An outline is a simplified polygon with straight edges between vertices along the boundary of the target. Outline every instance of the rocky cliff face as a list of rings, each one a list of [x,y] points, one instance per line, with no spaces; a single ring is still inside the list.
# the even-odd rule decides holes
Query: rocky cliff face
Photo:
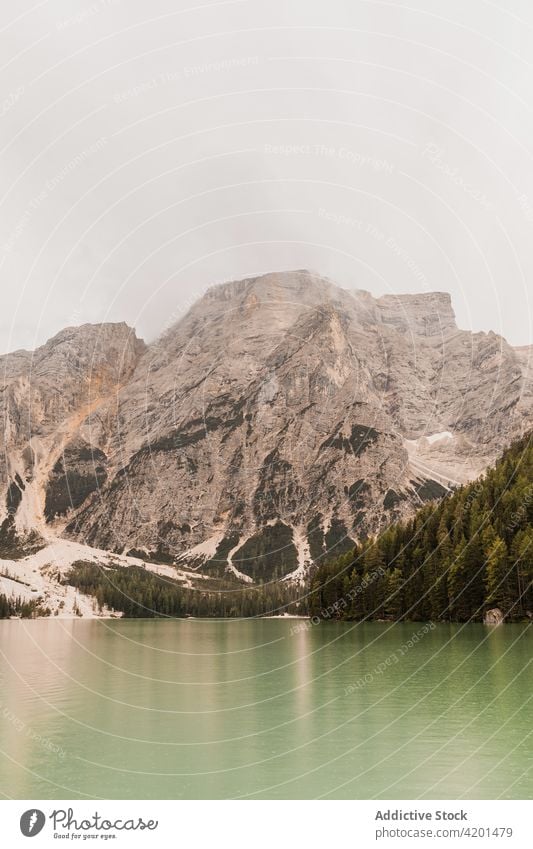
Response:
[[[84,423],[88,416],[99,429],[97,441],[105,446],[113,428],[113,401],[120,389],[131,377],[145,346],[125,324],[68,328],[32,353],[20,352],[0,357],[0,410],[2,417],[3,449],[0,455],[0,486],[5,494],[0,505],[0,520],[5,532],[8,525],[15,525],[20,536],[35,531],[45,538],[54,534],[48,523],[80,506],[106,477],[107,456],[95,445],[93,434],[88,434]]]
[[[3,358],[4,384],[2,398],[6,447],[2,476],[8,512],[19,529],[66,536],[95,547],[188,564],[213,574],[230,571],[246,582],[304,575],[312,562],[352,546],[352,540],[371,533],[482,471],[512,439],[529,428],[533,398],[528,353],[514,350],[496,334],[473,334],[458,330],[448,294],[373,297],[367,292],[343,290],[309,272],[299,271],[239,281],[211,289],[174,328],[147,349],[125,325],[69,329],[32,355],[23,352]]]

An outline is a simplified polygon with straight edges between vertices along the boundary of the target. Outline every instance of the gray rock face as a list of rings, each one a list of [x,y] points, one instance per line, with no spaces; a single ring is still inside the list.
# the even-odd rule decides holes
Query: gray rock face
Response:
[[[1,471],[8,510],[21,530],[37,526],[44,533],[63,534],[86,544],[119,552],[134,551],[218,573],[228,570],[249,582],[304,575],[312,561],[350,548],[353,541],[411,513],[426,500],[442,496],[451,486],[477,476],[512,439],[529,429],[533,399],[528,353],[514,350],[497,334],[473,334],[457,329],[449,295],[439,293],[373,298],[368,292],[343,290],[307,271],[265,275],[216,287],[202,297],[181,321],[147,349],[125,325],[67,330],[32,355],[22,352],[4,359],[3,405],[7,463]]]
[[[500,625],[504,623],[504,616],[502,612],[499,608],[492,608],[494,609],[487,610],[484,615],[484,624],[489,625]]]
[[[3,445],[0,454],[0,487],[7,495],[0,503],[0,522],[13,517],[20,534],[36,531],[48,536],[47,521],[67,513],[73,506],[79,506],[93,488],[87,479],[101,480],[106,462],[105,447],[114,429],[113,401],[123,384],[129,380],[145,346],[125,324],[92,326],[88,325],[64,330],[33,353],[20,352],[0,357],[0,408],[3,426]],[[93,423],[96,441],[83,424],[89,415]],[[54,504],[56,498],[59,505],[56,511]]]

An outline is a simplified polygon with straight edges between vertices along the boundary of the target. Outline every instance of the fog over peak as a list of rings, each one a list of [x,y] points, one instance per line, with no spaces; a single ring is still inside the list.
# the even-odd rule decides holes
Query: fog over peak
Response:
[[[499,332],[515,346],[533,342],[529,298],[533,273],[530,245],[533,222],[533,182],[529,144],[532,134],[529,32],[518,12],[481,2],[447,4],[445,17],[428,8],[406,8],[398,3],[294,2],[222,2],[195,7],[169,0],[87,3],[76,0],[37,5],[23,0],[0,34],[6,66],[3,71],[0,218],[0,255],[3,307],[0,319],[0,352],[35,348],[66,326],[124,320],[150,342],[177,320],[212,284],[306,267],[350,290],[366,290],[375,296],[450,292],[460,328]]]

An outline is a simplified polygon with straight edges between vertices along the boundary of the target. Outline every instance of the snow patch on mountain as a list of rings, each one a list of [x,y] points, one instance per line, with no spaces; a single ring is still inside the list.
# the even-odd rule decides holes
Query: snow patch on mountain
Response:
[[[104,569],[118,566],[125,567],[137,566],[178,582],[185,588],[192,588],[200,576],[189,571],[162,564],[146,562],[139,558],[119,555],[62,539],[49,540],[44,547],[34,554],[19,560],[0,559],[0,592],[10,597],[19,597],[25,600],[40,600],[42,607],[50,609],[52,615],[62,618],[87,618],[94,619],[116,617],[122,615],[106,609],[99,611],[94,598],[85,595],[75,588],[60,582],[76,562],[94,563]]]

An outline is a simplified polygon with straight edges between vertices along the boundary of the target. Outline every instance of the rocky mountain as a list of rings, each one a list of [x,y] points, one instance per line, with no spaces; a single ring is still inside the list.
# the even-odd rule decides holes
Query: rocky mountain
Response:
[[[0,358],[4,449],[0,457],[0,482],[5,494],[3,534],[37,532],[46,539],[59,536],[100,549],[191,567],[216,576],[229,571],[245,582],[304,576],[311,564],[348,547],[483,471],[513,439],[530,429],[533,394],[530,349],[514,349],[495,333],[471,333],[457,328],[449,295],[443,293],[374,297],[363,291],[341,289],[307,270],[267,275],[211,288],[176,325],[148,347],[125,325],[85,326],[64,331],[34,353],[20,352]]]
[[[55,518],[79,507],[104,479],[105,469],[99,463],[105,457],[85,430],[88,418],[94,423],[102,416],[102,429],[112,429],[113,403],[122,386],[132,378],[135,368],[146,347],[125,324],[95,326],[88,325],[64,330],[33,353],[22,351],[0,357],[0,407],[3,442],[0,458],[0,485],[5,493],[3,511],[0,516],[5,531],[11,519],[21,535],[36,531],[47,539],[56,532],[48,523]]]
[[[531,481],[533,477],[533,432],[529,432],[524,438],[516,441],[480,479],[463,487],[439,503],[426,505],[409,521],[392,525],[380,535],[360,544],[350,552],[321,565],[314,571],[309,588],[309,613],[324,619],[446,621],[481,621],[493,625],[508,621],[533,621],[533,505]]]

